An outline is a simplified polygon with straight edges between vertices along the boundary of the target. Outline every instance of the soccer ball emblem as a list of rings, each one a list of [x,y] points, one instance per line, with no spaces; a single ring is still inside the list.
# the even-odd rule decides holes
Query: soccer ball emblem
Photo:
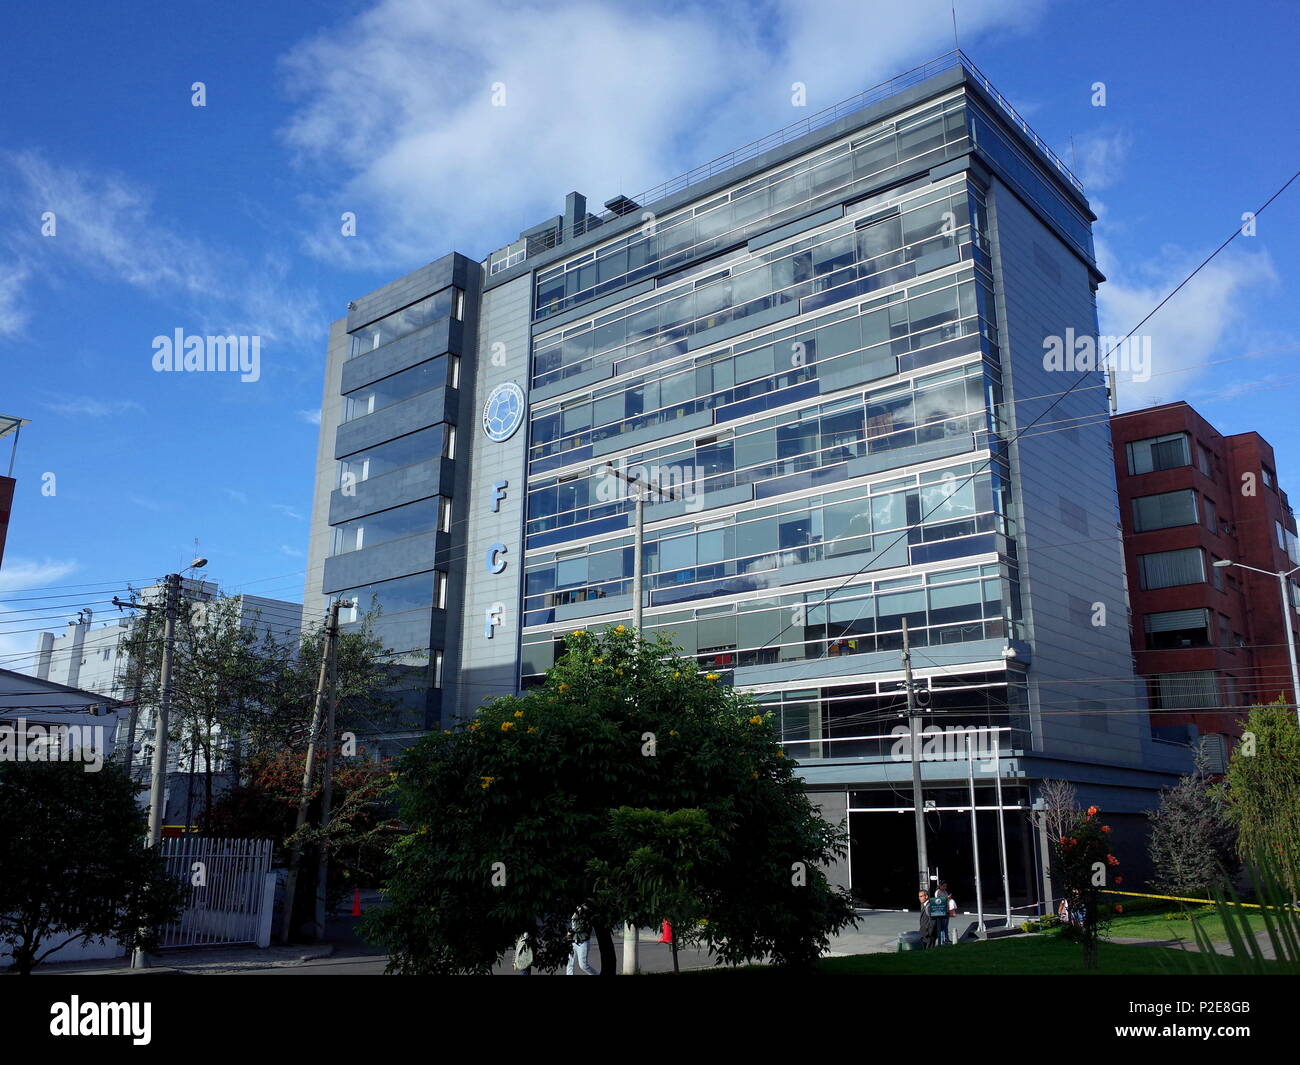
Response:
[[[522,423],[525,407],[525,398],[522,390],[516,383],[508,382],[497,386],[490,394],[484,407],[482,416],[484,432],[489,439],[499,443],[508,440],[517,430]]]

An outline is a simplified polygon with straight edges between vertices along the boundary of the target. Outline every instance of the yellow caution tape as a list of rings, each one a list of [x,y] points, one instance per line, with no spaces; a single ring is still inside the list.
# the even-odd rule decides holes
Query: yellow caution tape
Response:
[[[1198,899],[1152,894],[1108,890],[1102,889],[1101,894],[1119,895],[1175,901],[1200,903],[1207,905],[1216,905],[1215,900]],[[1260,904],[1253,904],[1237,902],[1225,902],[1226,905],[1253,908],[1262,908]]]

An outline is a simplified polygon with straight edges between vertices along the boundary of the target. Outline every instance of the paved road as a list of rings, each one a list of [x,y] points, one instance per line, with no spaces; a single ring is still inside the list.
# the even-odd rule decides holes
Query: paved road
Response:
[[[357,934],[358,919],[345,916],[330,921],[330,944],[324,947],[273,947],[263,951],[252,948],[215,948],[166,952],[158,962],[157,971],[201,975],[275,975],[382,974],[388,961],[383,951],[362,941]],[[882,911],[860,911],[854,926],[831,939],[828,951],[829,957],[895,951],[899,933],[916,929],[919,915],[912,912]],[[642,973],[669,972],[673,968],[669,945],[658,943],[658,930],[644,929],[641,935],[639,960]],[[71,963],[41,966],[37,973],[119,973],[128,971],[120,960],[94,963]],[[682,969],[709,967],[714,963],[709,952],[685,947],[679,951],[679,962]],[[496,966],[495,974],[514,975],[509,957]],[[957,927],[964,931],[973,926],[974,919],[964,915]],[[599,968],[598,952],[593,941],[590,956],[591,966]],[[622,941],[616,934],[615,945],[621,971]]]

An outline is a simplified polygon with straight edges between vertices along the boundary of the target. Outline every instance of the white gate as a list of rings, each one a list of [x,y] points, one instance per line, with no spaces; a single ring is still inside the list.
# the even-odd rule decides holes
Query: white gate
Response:
[[[273,843],[269,840],[241,840],[188,836],[161,840],[159,844],[168,872],[186,884],[186,904],[178,920],[162,927],[160,942],[162,948],[249,943],[268,946],[276,877],[271,869]]]

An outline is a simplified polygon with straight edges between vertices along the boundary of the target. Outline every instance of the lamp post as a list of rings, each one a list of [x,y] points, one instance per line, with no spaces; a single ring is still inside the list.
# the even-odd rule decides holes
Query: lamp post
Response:
[[[644,535],[644,504],[647,491],[653,490],[666,500],[676,499],[675,494],[662,488],[651,479],[632,476],[612,464],[607,462],[604,473],[624,482],[634,490],[634,534],[632,627],[640,639],[642,625],[644,572],[643,565]],[[631,923],[624,926],[624,950],[622,964],[622,975],[636,975],[639,965],[639,930]]]
[[[1286,571],[1269,571],[1231,560],[1224,559],[1213,562],[1215,568],[1225,568],[1234,566],[1252,571],[1262,575],[1275,577],[1278,581],[1282,614],[1283,632],[1289,659],[1292,693],[1291,703],[1297,714],[1297,722],[1300,726],[1300,677],[1297,670],[1297,661],[1291,623],[1291,606],[1287,593],[1287,578],[1300,570],[1300,565]]]

